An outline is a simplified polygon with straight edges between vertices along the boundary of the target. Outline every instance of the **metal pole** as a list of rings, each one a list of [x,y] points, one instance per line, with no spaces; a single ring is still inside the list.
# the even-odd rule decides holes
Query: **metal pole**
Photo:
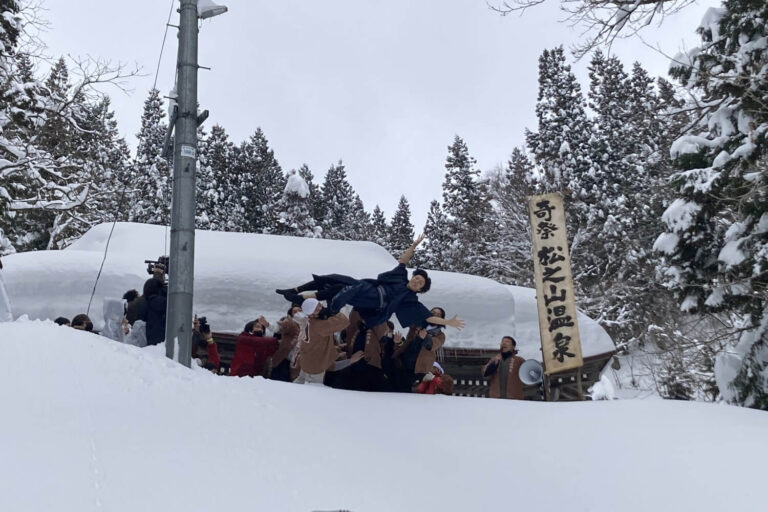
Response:
[[[195,187],[197,136],[197,89],[198,21],[197,0],[180,0],[180,11],[179,44],[177,65],[178,111],[175,130],[171,222],[169,285],[168,305],[166,325],[166,355],[172,359],[176,341],[179,347],[178,360],[187,367],[191,367],[191,347],[194,270],[195,222]]]

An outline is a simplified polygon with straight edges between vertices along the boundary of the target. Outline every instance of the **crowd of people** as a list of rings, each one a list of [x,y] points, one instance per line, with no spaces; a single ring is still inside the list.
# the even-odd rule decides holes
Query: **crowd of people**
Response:
[[[446,327],[462,329],[465,323],[455,315],[448,319],[442,307],[427,308],[419,301],[419,295],[429,291],[432,282],[426,271],[417,268],[409,278],[406,266],[423,238],[423,234],[401,256],[396,267],[371,279],[358,280],[341,274],[313,275],[311,280],[296,287],[275,290],[290,303],[286,315],[272,324],[263,316],[247,322],[235,342],[234,354],[228,369],[223,366],[217,346],[206,318],[194,316],[192,356],[212,372],[235,377],[257,377],[303,384],[319,384],[342,389],[452,395],[454,382],[437,361],[437,353],[446,341]],[[164,341],[167,292],[164,267],[150,268],[153,276],[145,282],[141,294],[136,290],[126,291],[122,301],[105,301],[105,325],[100,334],[119,341],[141,346],[155,345]],[[505,335],[499,352],[483,369],[483,377],[490,380],[490,396],[497,398],[522,398],[522,386],[518,374],[523,359],[516,355],[515,340]],[[71,319],[57,318],[56,323],[87,331],[93,331],[93,324],[86,314],[80,314]],[[393,315],[404,328],[405,334],[394,329]]]

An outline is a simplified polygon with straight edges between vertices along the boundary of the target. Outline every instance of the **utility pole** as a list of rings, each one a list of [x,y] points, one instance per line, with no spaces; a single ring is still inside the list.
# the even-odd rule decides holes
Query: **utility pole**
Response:
[[[179,346],[178,361],[187,367],[191,367],[191,355],[194,271],[196,176],[197,150],[197,103],[198,43],[198,11],[197,0],[180,0],[180,17],[177,67],[178,109],[175,124],[175,137],[173,155],[173,169],[171,221],[169,289],[166,320],[166,355],[173,359],[175,343]]]

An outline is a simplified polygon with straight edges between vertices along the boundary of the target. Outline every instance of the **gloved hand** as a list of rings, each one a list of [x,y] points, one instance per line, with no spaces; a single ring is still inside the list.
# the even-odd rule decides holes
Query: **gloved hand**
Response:
[[[423,382],[427,382],[432,381],[435,377],[435,375],[431,373],[427,373],[422,379]]]

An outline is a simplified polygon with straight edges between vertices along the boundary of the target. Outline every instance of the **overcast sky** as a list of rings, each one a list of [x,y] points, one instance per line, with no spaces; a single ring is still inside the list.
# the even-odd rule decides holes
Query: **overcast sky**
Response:
[[[483,171],[505,162],[514,147],[523,144],[525,127],[536,129],[537,60],[542,50],[562,44],[567,47],[579,40],[579,30],[568,28],[554,0],[520,15],[502,17],[488,9],[486,0],[284,0],[274,1],[226,0],[230,12],[202,23],[200,34],[200,64],[213,68],[199,73],[199,103],[212,113],[205,126],[221,123],[237,144],[261,126],[284,171],[308,163],[319,184],[330,165],[343,158],[350,181],[370,211],[378,203],[390,218],[402,193],[409,199],[417,229],[423,225],[430,200],[440,198],[447,148],[456,134],[464,138]],[[146,76],[130,80],[131,94],[110,90],[121,131],[133,146],[146,93],[152,86],[170,0],[134,0],[127,2],[80,0],[45,0],[50,30],[43,36],[51,55],[93,56],[140,65]],[[695,30],[707,8],[720,3],[715,0],[702,0],[642,34],[646,42],[674,55],[681,47],[697,45]],[[611,50],[628,64],[637,59],[654,75],[665,75],[669,60],[635,38],[618,42]],[[170,28],[157,86],[166,95],[173,85],[177,43],[175,30]],[[573,66],[586,86],[586,60]],[[175,9],[171,23],[178,23]]]

